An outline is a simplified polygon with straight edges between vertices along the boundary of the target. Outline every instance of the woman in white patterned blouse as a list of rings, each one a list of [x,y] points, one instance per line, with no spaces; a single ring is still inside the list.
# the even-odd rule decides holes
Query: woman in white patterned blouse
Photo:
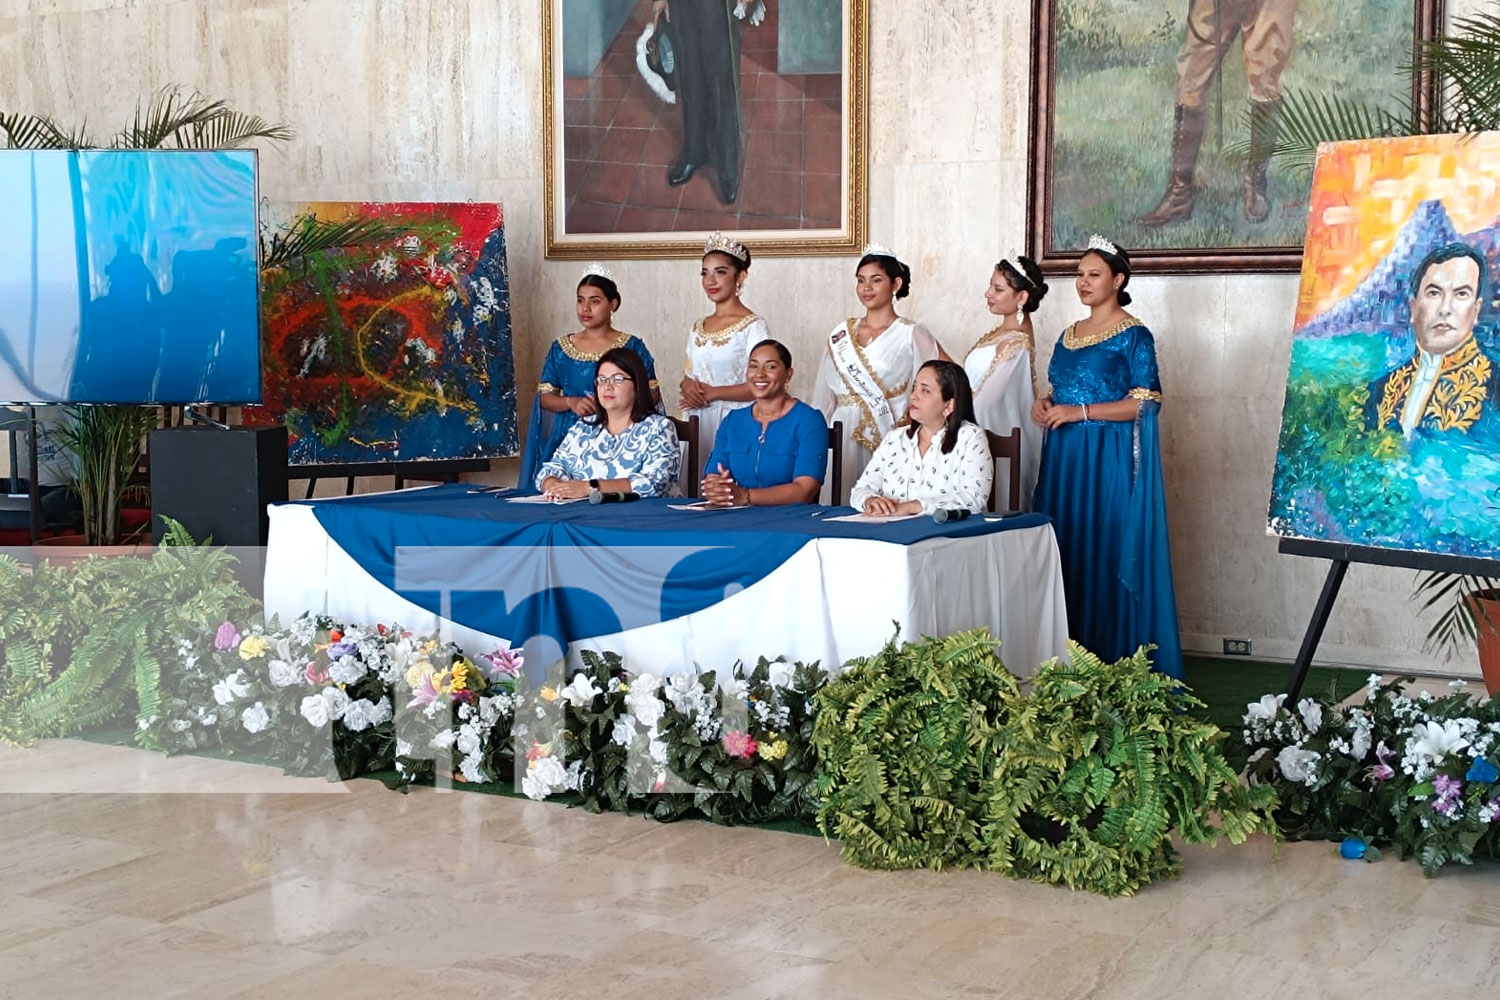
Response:
[[[679,452],[675,428],[668,417],[654,412],[648,374],[640,355],[628,348],[613,348],[598,361],[595,382],[599,411],[576,422],[548,461],[543,464],[536,477],[534,486],[546,495],[558,499],[582,498],[596,488],[606,492],[633,492],[646,497],[665,495],[678,476]]]
[[[870,515],[931,514],[938,509],[980,512],[986,508],[993,479],[993,465],[984,431],[975,423],[971,390],[964,369],[952,361],[932,360],[923,365],[915,377],[908,407],[910,425],[893,429],[884,438],[851,493],[851,505]]]

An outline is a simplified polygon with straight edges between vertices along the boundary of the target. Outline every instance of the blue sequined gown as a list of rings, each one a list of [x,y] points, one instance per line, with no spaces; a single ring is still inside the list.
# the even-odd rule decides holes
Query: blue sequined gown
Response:
[[[1055,404],[1098,404],[1133,398],[1141,403],[1136,421],[1090,420],[1063,425],[1046,433],[1034,507],[1052,518],[1061,556],[1071,637],[1108,662],[1130,655],[1141,645],[1155,644],[1152,661],[1157,670],[1181,678],[1182,657],[1170,558],[1158,432],[1161,392],[1153,336],[1137,319],[1129,318],[1111,330],[1085,338],[1075,338],[1071,326],[1059,340],[1048,369]]]
[[[605,352],[585,352],[574,347],[569,335],[563,335],[552,343],[544,360],[533,406],[518,484],[528,489],[544,462],[549,460],[578,418],[572,411],[552,412],[540,407],[540,397],[549,391],[565,396],[594,396],[597,363]],[[611,348],[627,347],[639,354],[645,365],[652,390],[658,389],[653,357],[642,341],[621,331]]]

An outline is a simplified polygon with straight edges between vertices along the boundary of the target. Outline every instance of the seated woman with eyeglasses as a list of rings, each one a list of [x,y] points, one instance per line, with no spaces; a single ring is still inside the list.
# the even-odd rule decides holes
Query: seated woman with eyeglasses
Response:
[[[993,478],[993,464],[985,433],[975,422],[971,390],[964,368],[952,361],[934,360],[926,362],[916,374],[908,403],[909,425],[897,427],[887,433],[851,493],[850,504],[867,515],[933,514],[936,510],[964,510],[977,514],[986,508]]]
[[[793,374],[790,351],[778,341],[767,339],[757,343],[748,356],[746,380],[753,399],[751,406],[730,410],[720,422],[701,488],[705,502],[715,506],[735,506],[815,503],[824,477],[828,448],[828,427],[820,411],[788,394],[788,384]]]
[[[679,450],[676,432],[670,418],[654,412],[649,376],[640,355],[628,348],[615,348],[606,352],[598,362],[595,381],[599,411],[581,419],[570,429],[549,460],[543,464],[535,479],[536,488],[553,499],[585,498],[595,488],[605,492],[633,492],[643,497],[664,496],[677,477]]]

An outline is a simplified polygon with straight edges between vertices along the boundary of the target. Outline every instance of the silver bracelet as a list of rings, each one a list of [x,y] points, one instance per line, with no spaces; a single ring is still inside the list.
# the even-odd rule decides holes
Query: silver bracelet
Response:
[[[1083,404],[1082,403],[1083,417],[1084,422],[1089,420],[1088,404],[1087,403]]]

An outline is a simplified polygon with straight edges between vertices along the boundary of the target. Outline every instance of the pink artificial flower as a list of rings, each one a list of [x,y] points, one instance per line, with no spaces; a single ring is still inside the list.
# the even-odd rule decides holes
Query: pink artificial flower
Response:
[[[319,670],[315,661],[311,661],[307,663],[304,673],[305,679],[312,684],[322,684],[329,680],[329,673],[325,670]]]
[[[731,757],[748,758],[755,756],[758,746],[753,737],[747,732],[731,730],[725,730],[723,740],[726,751]]]
[[[1379,763],[1370,769],[1370,777],[1372,785],[1394,778],[1395,772],[1389,762],[1395,753],[1381,741],[1377,747],[1376,752]]]
[[[433,682],[433,675],[429,673],[423,677],[421,685],[414,689],[412,695],[412,704],[426,707],[436,701],[440,695]]]
[[[1453,819],[1458,810],[1459,798],[1463,786],[1462,782],[1445,774],[1439,774],[1433,780],[1433,786],[1438,796],[1433,800],[1433,810]]]
[[[500,677],[515,678],[521,673],[524,661],[524,657],[519,650],[497,648],[494,652],[480,655],[479,659],[487,665],[486,672],[492,680]]]
[[[215,650],[226,651],[237,648],[243,639],[232,623],[226,620],[218,627],[214,643]]]

